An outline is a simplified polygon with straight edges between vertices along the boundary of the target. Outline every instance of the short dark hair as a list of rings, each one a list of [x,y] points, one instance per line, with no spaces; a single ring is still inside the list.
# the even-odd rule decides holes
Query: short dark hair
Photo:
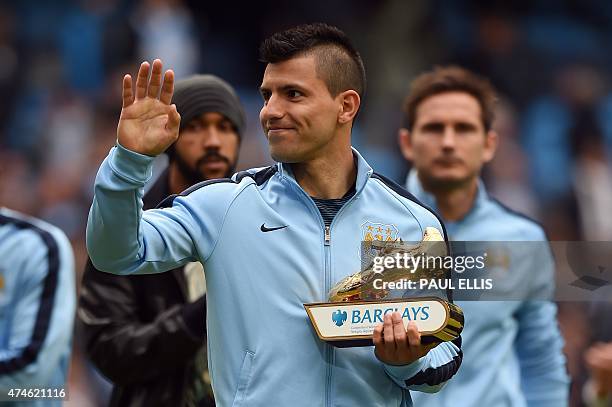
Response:
[[[403,108],[405,115],[405,127],[411,130],[416,121],[416,111],[419,104],[428,97],[442,93],[451,92],[464,92],[470,94],[478,100],[482,113],[482,120],[485,131],[490,131],[494,118],[494,111],[497,100],[496,92],[490,81],[463,68],[456,66],[448,66],[444,67],[436,67],[431,71],[426,72],[420,75],[411,83],[409,93],[405,100]]]
[[[298,56],[311,53],[315,55],[317,68],[317,75],[325,82],[330,93],[334,97],[345,90],[354,90],[362,97],[365,92],[366,84],[365,68],[360,55],[351,43],[346,34],[336,27],[321,23],[316,23],[298,26],[284,31],[278,32],[263,41],[260,47],[260,61],[267,63],[273,63],[282,62]]]

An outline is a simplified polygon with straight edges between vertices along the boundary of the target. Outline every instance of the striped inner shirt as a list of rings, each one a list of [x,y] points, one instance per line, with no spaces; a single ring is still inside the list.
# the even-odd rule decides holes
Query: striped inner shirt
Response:
[[[356,191],[354,184],[353,186],[342,198],[336,199],[322,199],[311,197],[315,203],[321,214],[323,218],[326,227],[331,225],[334,218],[343,205],[355,195]]]

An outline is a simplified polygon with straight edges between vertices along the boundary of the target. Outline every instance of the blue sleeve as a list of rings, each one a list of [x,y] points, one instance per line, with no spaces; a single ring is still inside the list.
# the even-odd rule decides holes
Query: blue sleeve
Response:
[[[529,274],[533,277],[530,298],[538,298],[522,302],[522,306],[517,310],[518,331],[515,346],[521,369],[521,386],[529,406],[546,407],[567,406],[569,395],[569,379],[566,368],[566,362],[563,352],[564,343],[557,322],[557,307],[552,301],[554,289],[554,262],[550,251],[540,250],[532,256],[535,260],[534,269],[538,271]],[[542,248],[540,244],[534,247]]]
[[[68,239],[57,229],[50,231],[37,228],[30,230],[20,230],[16,232],[24,235],[20,240],[23,252],[17,255],[24,260],[15,263],[18,282],[12,296],[12,304],[8,327],[0,336],[0,389],[47,386],[61,387],[65,385],[70,356],[76,300],[73,253]]]
[[[211,253],[217,238],[222,221],[221,216],[216,216],[224,203],[211,199],[198,201],[196,206],[194,195],[199,195],[199,191],[175,198],[171,208],[158,209],[143,211],[142,197],[144,185],[151,176],[151,169],[154,158],[136,153],[117,145],[103,162],[96,177],[94,198],[90,211],[87,226],[87,248],[91,259],[96,269],[117,274],[152,273],[167,271],[193,261],[205,261]],[[202,207],[207,201],[213,204]]]
[[[556,313],[556,305],[548,301],[534,301],[525,302],[517,315],[519,323],[519,329],[516,341],[516,349],[521,369],[521,385],[529,406],[560,406],[568,406],[569,388],[569,380],[566,369],[565,358],[562,351],[563,345],[563,340],[557,324]]]
[[[444,342],[432,349],[424,356],[411,364],[403,366],[397,366],[384,364],[385,371],[392,380],[401,387],[405,389],[430,393],[434,393],[440,390],[444,385],[458,370],[462,362],[461,339],[460,337],[451,342]]]

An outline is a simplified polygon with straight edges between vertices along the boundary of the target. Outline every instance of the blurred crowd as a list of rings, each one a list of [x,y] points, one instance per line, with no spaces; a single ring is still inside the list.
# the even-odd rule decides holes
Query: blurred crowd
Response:
[[[486,170],[485,180],[492,194],[507,205],[543,222],[551,240],[612,240],[612,98],[611,86],[612,56],[605,47],[612,38],[612,3],[603,1],[523,1],[511,2],[453,0],[368,2],[364,0],[276,4],[268,0],[245,3],[239,14],[220,3],[176,0],[59,0],[47,1],[26,0],[0,4],[0,204],[41,218],[61,228],[70,237],[76,257],[76,271],[82,271],[87,258],[84,243],[85,227],[96,169],[115,141],[120,102],[121,79],[124,73],[135,73],[140,61],[161,58],[179,79],[193,73],[215,73],[235,86],[247,110],[247,129],[243,138],[238,170],[271,163],[257,117],[261,104],[258,88],[264,66],[256,60],[259,41],[276,30],[302,22],[323,21],[339,26],[351,37],[364,58],[368,75],[366,98],[354,131],[354,144],[375,169],[402,184],[408,169],[397,148],[397,130],[402,122],[401,103],[412,77],[436,64],[459,64],[491,79],[502,96],[495,126],[500,134],[500,152]],[[580,405],[580,390],[587,373],[582,355],[591,342],[590,326],[579,315],[588,304],[561,303],[559,309],[573,383],[573,405]],[[109,386],[84,360],[77,329],[71,374],[69,406],[103,405]]]

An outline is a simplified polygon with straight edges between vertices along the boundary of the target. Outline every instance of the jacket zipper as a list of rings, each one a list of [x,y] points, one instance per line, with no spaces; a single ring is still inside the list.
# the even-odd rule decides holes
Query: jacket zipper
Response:
[[[325,280],[324,285],[324,294],[327,294],[331,288],[331,227],[335,222],[339,216],[352,201],[354,201],[361,191],[365,186],[356,191],[355,195],[345,203],[335,216],[330,225],[326,226],[316,204],[312,199],[300,186],[293,178],[287,177],[315,208],[321,224],[324,226],[324,251],[325,255],[324,268],[325,266],[324,275]],[[325,343],[324,350],[326,365],[325,399],[323,404],[327,407],[332,405],[331,395],[332,385],[332,368],[335,356],[335,351],[332,345]]]
[[[330,288],[331,272],[330,268],[331,256],[330,250],[331,238],[331,226],[326,226],[323,218],[316,204],[312,199],[299,185],[295,180],[290,177],[286,177],[295,187],[299,192],[305,196],[306,200],[314,207],[316,215],[319,219],[320,223],[323,227],[324,233],[324,273],[324,296],[328,293]],[[331,381],[332,371],[331,366],[333,358],[333,346],[324,342],[324,356],[326,364],[325,384],[324,403],[326,407],[331,406]],[[326,297],[322,300],[325,301]]]
[[[325,293],[328,293],[331,288],[332,283],[331,278],[331,227],[335,222],[343,210],[354,200],[357,195],[357,192],[353,197],[346,202],[335,215],[330,225],[324,228],[325,267]],[[335,349],[332,345],[325,343],[326,369],[325,405],[325,406],[330,407],[332,406],[332,391],[333,371],[333,367],[335,360]]]
[[[325,342],[325,351],[326,371],[325,378],[326,376],[325,387],[325,406],[328,407],[332,405],[331,399],[332,379],[332,371],[334,352],[333,346]],[[330,246],[331,240],[331,226],[325,226],[324,231],[324,243],[325,265],[324,275],[325,279],[324,284],[324,294],[329,291],[331,284],[331,250]]]

